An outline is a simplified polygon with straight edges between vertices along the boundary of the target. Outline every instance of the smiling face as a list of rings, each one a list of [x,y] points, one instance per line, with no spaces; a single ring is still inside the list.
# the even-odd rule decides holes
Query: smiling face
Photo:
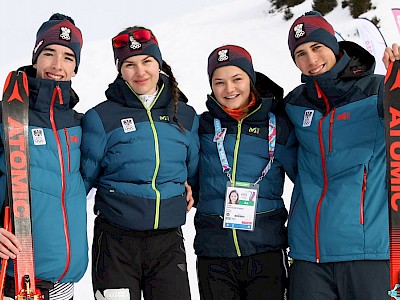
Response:
[[[247,106],[250,100],[250,77],[243,70],[238,67],[234,66],[223,66],[225,67],[220,67],[215,70],[212,76],[211,84],[213,92],[218,102],[222,105],[230,109],[241,109]]]
[[[336,59],[335,55],[331,49],[323,44],[316,42],[308,42],[298,46],[295,50],[294,54],[295,62],[297,66],[301,71],[304,75],[311,76],[315,76],[320,75],[330,70],[336,63]]]
[[[121,67],[121,73],[122,77],[138,95],[145,95],[152,94],[156,91],[159,78],[159,70],[160,66],[154,57],[147,55],[138,55],[129,57],[124,61]]]
[[[70,81],[75,75],[76,59],[73,51],[68,47],[56,44],[52,44],[45,47],[38,56],[37,61],[33,66],[37,71],[35,76],[38,78],[47,79],[61,81]]]
[[[238,202],[238,193],[235,191],[231,191],[230,196],[229,194],[229,199],[231,204],[237,204]]]

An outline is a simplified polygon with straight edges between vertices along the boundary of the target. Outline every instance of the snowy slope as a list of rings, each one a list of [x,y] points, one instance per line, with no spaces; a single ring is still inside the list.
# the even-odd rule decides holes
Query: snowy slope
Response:
[[[210,90],[207,75],[207,57],[213,49],[224,44],[237,44],[243,46],[252,54],[255,69],[267,75],[285,89],[285,94],[300,83],[300,73],[291,59],[287,45],[287,34],[290,26],[294,19],[288,22],[284,21],[281,13],[268,14],[269,2],[265,0],[233,0],[228,3],[207,6],[192,13],[181,15],[171,15],[170,20],[150,26],[158,38],[164,59],[170,64],[182,90],[198,113],[204,112],[206,95]],[[82,52],[80,68],[78,74],[73,80],[73,85],[81,100],[76,109],[83,112],[105,99],[104,92],[109,83],[113,81],[117,73],[113,64],[113,57],[110,40],[112,36],[105,36],[99,39],[85,43]],[[371,18],[376,15],[381,19],[381,30],[389,45],[394,42],[400,42],[400,38],[390,8],[398,6],[398,1],[392,0],[379,1],[375,0],[374,4],[378,6],[376,10],[362,16]],[[199,299],[195,269],[195,257],[192,245],[195,232],[193,226],[194,208],[188,215],[187,224],[183,227],[184,231],[192,296],[195,300]],[[345,39],[358,41],[355,26],[352,22],[348,9],[343,9],[339,6],[325,17]],[[75,300],[92,299],[90,265],[83,279],[76,285]],[[0,66],[0,82],[3,82],[9,70],[30,62],[31,57],[24,57],[18,60]],[[92,211],[93,199],[89,196],[88,207],[88,235],[91,243],[94,216]],[[311,9],[311,0],[307,1],[291,10],[296,17]],[[289,203],[292,184],[288,181],[285,190],[285,203]],[[122,26],[137,25],[128,22]],[[123,28],[116,27],[114,34]],[[112,27],[112,20],[104,20],[109,23]],[[48,18],[47,14],[40,19]],[[133,16],[131,22],[136,22]]]

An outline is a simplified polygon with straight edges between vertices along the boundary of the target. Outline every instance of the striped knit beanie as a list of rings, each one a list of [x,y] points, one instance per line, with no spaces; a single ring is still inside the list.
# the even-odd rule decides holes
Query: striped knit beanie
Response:
[[[161,52],[158,45],[158,42],[152,31],[143,27],[137,26],[133,26],[135,27],[130,27],[121,32],[116,36],[112,40],[113,49],[114,55],[114,61],[117,69],[120,74],[122,63],[128,58],[133,56],[142,55],[148,55],[154,57],[159,64],[161,70],[163,62]]]
[[[208,74],[210,82],[213,74],[216,69],[220,67],[227,66],[234,66],[238,67],[248,74],[248,75],[254,84],[256,80],[256,75],[253,67],[251,55],[243,48],[235,45],[227,45],[216,48],[209,56],[208,61]]]
[[[33,50],[32,63],[35,64],[39,55],[43,49],[47,46],[52,44],[56,44],[68,47],[73,51],[75,55],[76,63],[75,73],[77,72],[80,61],[80,55],[83,42],[82,36],[81,32],[79,28],[75,26],[73,19],[67,16],[58,13],[51,15],[50,19],[42,24],[37,33],[35,46]]]
[[[292,58],[294,59],[294,53],[297,47],[302,44],[309,42],[318,42],[323,44],[328,47],[333,51],[336,56],[339,54],[339,45],[337,40],[335,36],[335,32],[333,28],[322,16],[319,12],[315,11],[311,11],[306,13],[302,16],[295,20],[290,29],[288,39],[288,43]]]

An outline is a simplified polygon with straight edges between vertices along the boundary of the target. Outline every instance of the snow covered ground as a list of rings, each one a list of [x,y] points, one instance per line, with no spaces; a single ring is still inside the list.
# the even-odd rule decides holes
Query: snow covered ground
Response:
[[[287,36],[289,28],[294,19],[288,22],[284,21],[282,13],[267,14],[271,7],[268,0],[203,1],[208,5],[199,5],[202,1],[192,1],[196,8],[184,13],[178,9],[178,5],[187,5],[187,1],[174,1],[176,7],[169,7],[167,11],[164,6],[151,4],[162,2],[148,1],[155,15],[164,9],[162,21],[158,22],[154,19],[149,18],[153,13],[149,11],[135,10],[135,1],[126,1],[110,2],[109,7],[103,12],[96,8],[95,13],[86,15],[96,26],[81,27],[84,37],[84,44],[81,57],[81,64],[77,75],[73,80],[73,86],[81,100],[77,107],[78,111],[83,112],[105,99],[104,92],[117,74],[114,66],[110,38],[125,27],[133,25],[148,25],[154,32],[158,39],[163,57],[171,66],[181,89],[187,96],[191,105],[200,113],[205,110],[206,94],[210,92],[207,74],[207,57],[213,49],[224,44],[236,44],[244,47],[253,55],[253,62],[256,70],[264,73],[285,89],[285,94],[300,83],[300,73],[291,59],[287,45]],[[10,44],[20,47],[26,47],[25,55],[15,57],[8,53],[5,60],[5,53],[1,49],[0,82],[4,82],[8,71],[30,63],[36,30],[54,11],[71,15],[75,20],[78,27],[88,21],[73,16],[82,16],[78,0],[70,0],[65,4],[55,3],[38,10],[35,14],[23,14],[24,18],[20,18],[19,22],[26,23],[28,33],[21,42]],[[371,18],[376,15],[381,21],[381,30],[389,46],[394,42],[400,42],[400,36],[390,9],[398,6],[398,0],[374,1],[376,9],[361,16]],[[195,267],[196,258],[192,246],[195,233],[193,225],[194,208],[188,213],[187,224],[183,227],[192,295],[193,300],[199,300]],[[340,5],[325,17],[345,39],[358,41],[359,39],[348,9],[342,9]],[[75,300],[92,299],[90,262],[89,267],[84,277],[75,287]],[[90,243],[93,235],[93,196],[88,196],[88,235]],[[308,0],[291,10],[296,17],[311,9],[312,1]],[[13,30],[6,22],[11,20],[6,10],[2,9],[0,32]],[[284,202],[289,204],[292,185],[288,179],[285,189]],[[131,18],[120,18],[118,12],[122,9],[131,11]],[[2,42],[2,47],[11,47],[6,41]],[[104,27],[108,23],[107,30],[95,30]],[[41,8],[41,1],[37,1],[36,6]],[[145,20],[141,14],[148,14]]]

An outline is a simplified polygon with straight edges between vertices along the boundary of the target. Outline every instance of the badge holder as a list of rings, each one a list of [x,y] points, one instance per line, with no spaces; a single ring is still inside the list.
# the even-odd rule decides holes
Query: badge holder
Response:
[[[224,211],[223,228],[226,228],[242,230],[253,231],[255,227],[255,220],[257,203],[258,199],[259,185],[257,184],[241,182],[236,182],[235,186],[231,186],[231,182],[227,182],[227,185],[225,199],[225,207]]]

